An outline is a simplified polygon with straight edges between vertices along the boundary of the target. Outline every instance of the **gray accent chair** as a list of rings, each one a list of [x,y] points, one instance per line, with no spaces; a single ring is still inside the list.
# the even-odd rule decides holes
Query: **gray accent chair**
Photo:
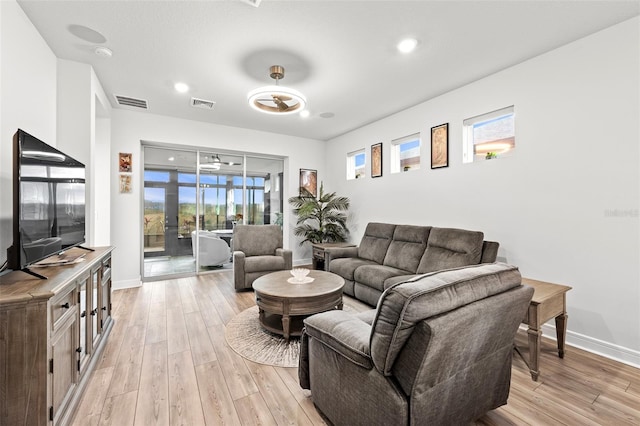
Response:
[[[513,340],[533,295],[533,288],[521,284],[521,275],[516,267],[502,263],[493,263],[428,273],[394,285],[385,290],[375,310],[354,314],[337,310],[314,315],[305,320],[300,355],[299,376],[301,387],[310,389],[313,402],[334,425],[457,425],[468,424],[493,409],[506,404],[510,388]]]
[[[233,240],[233,265],[235,290],[251,289],[253,281],[262,275],[281,270],[290,270],[292,266],[292,251],[283,249],[283,242],[282,229],[277,225],[235,225]]]

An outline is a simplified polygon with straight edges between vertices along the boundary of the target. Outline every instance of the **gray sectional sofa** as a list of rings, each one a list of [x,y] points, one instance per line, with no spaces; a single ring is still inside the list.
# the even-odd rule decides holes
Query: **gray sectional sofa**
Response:
[[[342,248],[335,247],[325,249],[325,270],[335,273],[343,277],[345,281],[344,293],[375,307],[384,290],[393,285],[410,279],[418,275],[441,270],[486,263],[492,263],[496,261],[499,243],[485,240],[482,232],[451,228],[442,228],[427,226],[399,225],[386,223],[373,223],[368,224],[359,246]]]

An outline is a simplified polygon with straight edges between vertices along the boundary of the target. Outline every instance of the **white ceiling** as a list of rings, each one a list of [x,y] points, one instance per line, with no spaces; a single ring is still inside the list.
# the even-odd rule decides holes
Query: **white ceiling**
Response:
[[[18,0],[20,5],[58,58],[91,64],[115,108],[114,94],[143,99],[148,102],[150,113],[324,140],[329,139],[412,106],[632,17],[640,13],[639,0],[499,1],[365,1],[263,0],[258,9],[238,0],[198,1],[43,1]],[[285,66],[286,75],[282,83],[306,94],[310,117],[268,115],[253,110],[247,105],[246,94],[256,87],[273,83],[267,69],[274,64]],[[395,48],[397,41],[408,36],[419,39],[418,49],[411,55],[399,54]],[[212,112],[190,107],[191,96],[217,102]],[[114,52],[110,59],[93,54],[95,46],[106,46]],[[176,81],[186,82],[192,89],[186,94],[179,94],[172,88]]]

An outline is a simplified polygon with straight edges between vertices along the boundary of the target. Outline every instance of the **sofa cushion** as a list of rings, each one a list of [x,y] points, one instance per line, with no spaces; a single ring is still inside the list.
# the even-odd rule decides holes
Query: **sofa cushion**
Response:
[[[419,274],[411,274],[409,275],[398,275],[393,277],[387,278],[384,282],[383,286],[385,290],[390,287],[396,284],[416,278]]]
[[[396,225],[383,223],[372,223],[374,222],[368,224],[363,237],[358,248],[358,257],[364,259],[372,261],[378,264],[382,264],[393,235]]]
[[[345,280],[354,281],[354,273],[356,269],[364,265],[376,265],[376,262],[369,260],[358,258],[339,258],[331,261],[329,265],[330,272],[337,274],[344,278]]]
[[[419,276],[410,281],[394,285],[385,291],[379,301],[375,318],[372,325],[371,344],[371,356],[377,369],[386,375],[390,375],[395,360],[418,322],[431,317],[442,314],[468,304],[508,290],[521,285],[521,277],[517,267],[501,263],[493,263],[436,272]]]
[[[406,275],[408,271],[406,271],[388,266],[382,265],[362,265],[355,270],[354,275],[354,280],[358,283],[364,284],[381,292],[384,290],[384,283],[388,278],[400,275]]]
[[[382,264],[413,273],[416,272],[421,258],[425,251],[431,227],[425,226],[398,225],[395,229],[392,240],[389,246]]]
[[[439,228],[433,227],[429,235],[426,249],[418,267],[417,273],[424,273],[478,264],[482,255],[483,242],[484,234],[481,232],[450,228]]]
[[[366,323],[370,325],[372,324],[374,319],[375,319],[376,310],[374,309],[368,309],[370,310],[363,311],[353,315],[355,317]]]

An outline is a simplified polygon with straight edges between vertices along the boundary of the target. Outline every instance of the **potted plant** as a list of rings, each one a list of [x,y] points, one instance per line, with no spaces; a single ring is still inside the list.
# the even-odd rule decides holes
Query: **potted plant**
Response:
[[[328,193],[324,193],[322,181],[321,183],[318,198],[306,189],[301,187],[299,196],[292,197],[288,200],[294,209],[294,213],[297,217],[297,222],[294,231],[294,235],[305,237],[299,244],[302,245],[308,241],[312,243],[341,242],[346,241],[349,232],[346,226],[347,215],[346,213],[350,204],[349,198],[345,197],[337,196],[335,192]]]

